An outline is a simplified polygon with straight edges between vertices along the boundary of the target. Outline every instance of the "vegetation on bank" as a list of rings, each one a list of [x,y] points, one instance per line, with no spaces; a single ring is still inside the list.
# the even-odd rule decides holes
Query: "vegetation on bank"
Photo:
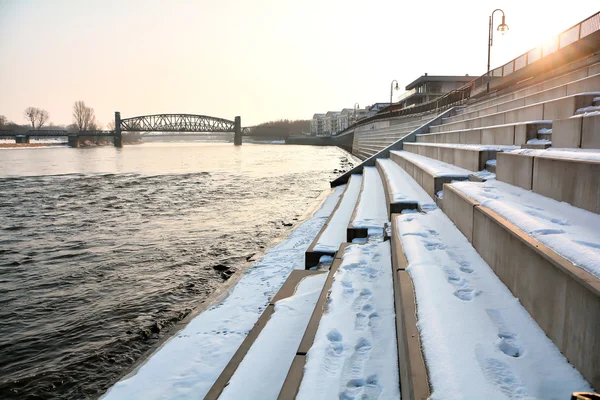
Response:
[[[290,136],[296,136],[301,135],[305,132],[310,132],[310,120],[293,120],[281,119],[283,120],[271,121],[260,124],[250,128],[250,132],[248,134],[252,136],[266,137],[275,139],[276,138],[284,139]]]
[[[85,132],[103,130],[104,126],[101,122],[96,119],[95,113],[93,108],[86,106],[84,101],[79,100],[74,103],[72,116],[74,121],[68,125],[55,124],[48,122],[49,114],[46,110],[35,107],[27,107],[24,111],[24,117],[28,122],[25,124],[19,124],[8,120],[4,115],[0,115],[0,130],[7,130],[17,132],[26,132],[30,130],[41,130],[42,126],[46,130],[64,130],[75,133],[85,134]],[[123,143],[132,143],[141,142],[141,136],[139,132],[122,132]],[[110,143],[104,138],[100,138],[91,137],[83,139],[93,145],[101,145]],[[110,121],[104,129],[114,131],[114,121]]]

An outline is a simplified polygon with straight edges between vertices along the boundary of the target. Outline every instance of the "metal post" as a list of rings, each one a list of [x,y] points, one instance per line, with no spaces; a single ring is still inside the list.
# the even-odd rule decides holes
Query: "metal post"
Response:
[[[123,145],[122,142],[121,121],[120,112],[116,111],[115,114],[114,142],[114,146],[118,148],[122,148]]]
[[[487,69],[487,92],[489,93],[491,75],[490,74],[490,60],[491,48],[493,44],[493,17],[495,12],[498,11],[502,12],[502,22],[501,26],[505,26],[507,30],[508,28],[505,23],[505,15],[502,9],[497,9],[492,12],[489,18],[489,27],[488,46]]]
[[[393,80],[391,83],[390,90],[390,100],[389,105],[390,115],[392,112],[392,107],[393,89],[393,85],[395,81],[397,85],[398,84],[397,80]]]
[[[240,116],[236,116],[234,120],[234,145],[239,146],[237,145],[242,145],[241,117]]]

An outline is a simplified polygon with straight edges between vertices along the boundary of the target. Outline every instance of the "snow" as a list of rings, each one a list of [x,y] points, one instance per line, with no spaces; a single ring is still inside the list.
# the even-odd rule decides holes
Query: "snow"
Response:
[[[527,144],[551,144],[551,141],[546,139],[529,139],[527,142]]]
[[[391,258],[389,241],[348,246],[343,256],[341,265],[335,276],[331,289],[328,306],[321,319],[313,345],[307,354],[304,376],[296,400],[336,399],[400,399],[399,387],[398,356],[396,343],[395,320]]]
[[[495,159],[491,159],[493,160],[487,160],[486,162],[486,166],[496,166],[496,162],[497,160]]]
[[[552,134],[552,128],[543,128],[538,130],[538,134],[544,135],[548,134]]]
[[[575,112],[580,113],[586,113],[600,111],[600,106],[589,106],[587,107],[580,108]]]
[[[357,206],[354,220],[352,222],[353,228],[381,228],[388,222],[386,198],[382,180],[376,167],[364,167],[363,172],[363,186]]]
[[[487,180],[496,178],[496,174],[488,171],[489,170],[482,170],[471,174],[479,178]]]
[[[546,124],[551,125],[553,121],[551,120],[534,120],[530,121],[517,122],[504,124],[487,126],[484,128],[488,129],[499,128],[503,127],[523,125],[530,124]],[[477,131],[483,129],[479,126],[478,128],[462,129],[440,132],[436,133],[422,134],[417,134],[416,136],[436,135],[443,134],[453,133],[458,132],[462,132]],[[470,119],[477,119],[482,117],[476,117]],[[455,121],[458,122],[463,122],[461,121]]]
[[[422,169],[427,171],[433,175],[438,177],[449,176],[462,176],[466,177],[473,172],[441,161],[405,151],[389,151],[392,153],[403,158]]]
[[[597,97],[593,99],[593,102],[600,102],[600,97]]]
[[[577,114],[570,117],[571,118],[576,118],[587,117],[596,116],[600,115],[600,111],[592,111],[590,112],[586,112],[582,114]]]
[[[443,189],[439,191],[436,194],[439,199],[443,200],[443,196],[444,192]]]
[[[251,347],[219,398],[220,400],[255,399],[277,399],[313,311],[328,274],[324,273],[318,275],[306,277],[298,286],[295,295],[279,301],[275,304],[275,311]],[[265,378],[268,378],[268,384],[265,384]]]
[[[527,155],[539,157],[561,158],[585,161],[600,161],[600,149],[590,149],[568,148],[550,148],[548,149],[522,149],[511,151],[511,153],[516,154]]]
[[[472,182],[455,182],[450,185],[470,198],[498,213],[526,233],[564,257],[575,265],[600,278],[600,215],[546,197],[502,182],[493,180],[482,183]]]
[[[362,175],[351,175],[345,192],[337,209],[331,218],[326,228],[319,237],[318,243],[314,246],[314,251],[328,252],[335,253],[338,249],[341,243],[345,243],[347,236],[347,228],[353,213],[354,208],[360,191],[362,180]]]
[[[379,159],[375,162],[379,164],[387,177],[393,203],[418,203],[423,211],[437,208],[436,204],[418,183],[401,167],[390,159]]]
[[[293,269],[304,269],[304,254],[313,239],[317,234],[338,202],[345,186],[340,186],[326,200],[312,218],[299,225],[285,240],[268,251],[261,261],[246,270],[242,278],[225,299],[193,318],[185,328],[169,340],[152,355],[140,368],[117,383],[105,394],[104,399],[195,399],[204,397],[256,322],[272,296],[277,292]]]
[[[466,150],[487,151],[510,151],[521,148],[520,146],[510,145],[495,145],[473,144],[465,144],[443,143],[418,143],[419,146],[441,147],[446,148],[453,148]]]
[[[418,326],[432,390],[431,399],[568,399],[573,391],[589,391],[591,387],[570,364],[522,306],[441,210],[435,210],[426,214],[413,213],[396,216],[397,228],[408,263],[408,271],[414,283],[417,306]]]

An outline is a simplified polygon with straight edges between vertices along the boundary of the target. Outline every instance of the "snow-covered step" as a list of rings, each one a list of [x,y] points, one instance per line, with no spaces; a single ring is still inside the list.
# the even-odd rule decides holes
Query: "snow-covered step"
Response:
[[[385,225],[389,222],[388,218],[384,186],[382,180],[376,167],[364,167],[363,174],[362,185],[356,206],[347,229],[347,242],[351,242],[356,238],[367,238],[369,229],[376,229],[383,230]]]
[[[573,205],[593,212],[600,213],[600,150],[594,149],[560,149],[552,147],[546,150],[524,149],[497,154],[497,179],[538,193],[556,200],[567,202]]]
[[[553,122],[553,146],[561,148],[575,148],[600,149],[600,113],[593,115],[588,115],[576,116],[567,119],[557,120]]]
[[[430,127],[430,132],[442,132],[455,130],[475,128],[535,120],[551,120],[568,118],[575,114],[576,110],[591,104],[594,98],[600,95],[600,92],[589,92],[576,94],[508,110],[486,115],[440,125]]]
[[[416,141],[419,143],[449,143],[472,144],[507,145],[523,145],[530,139],[537,138],[537,132],[541,129],[548,128],[552,128],[552,120],[540,120],[538,121],[529,121],[489,126],[467,129],[462,129],[436,133],[420,134],[416,135]]]
[[[394,214],[393,219],[393,256],[401,293],[397,297],[397,309],[403,324],[400,334],[404,349],[400,353],[401,384],[403,398],[477,399],[515,398],[568,399],[573,391],[590,391],[590,384],[569,363],[557,348],[495,273],[494,266],[490,267],[440,209],[425,214],[417,213]],[[547,288],[547,296],[565,302],[563,296]],[[542,275],[532,276],[540,287],[547,283]],[[550,316],[558,310],[551,309],[549,303],[540,303]],[[514,263],[516,269],[525,270],[530,267],[525,263]],[[526,287],[533,282],[525,280],[521,283]],[[589,317],[597,322],[597,316]],[[498,240],[489,236],[490,241]]]
[[[383,242],[379,241],[362,245],[354,244],[345,247],[342,257],[335,260],[337,270],[328,293],[327,308],[324,303],[315,332],[307,331],[290,370],[278,399],[306,399],[365,398],[400,399],[400,389],[395,325],[394,294],[389,241]],[[309,327],[314,327],[312,318]]]
[[[281,288],[271,300],[256,323],[204,398],[206,400],[252,398],[275,399],[283,385],[286,375],[296,353],[296,349],[302,338],[302,332],[305,330],[326,280],[327,276],[323,271],[293,270]],[[268,386],[262,383],[268,378]]]
[[[568,359],[596,388],[600,387],[600,215],[540,195],[499,181],[488,181],[484,183],[460,182],[444,185],[444,212],[472,242],[474,247],[523,305]]]
[[[448,183],[457,180],[467,180],[470,173],[474,172],[444,162],[406,151],[390,151],[390,159],[404,169],[425,191],[430,197],[434,198],[438,192],[442,190],[443,183]]]
[[[343,194],[334,210],[329,217],[321,230],[310,245],[305,254],[305,265],[307,269],[317,265],[321,256],[333,256],[336,252],[341,244],[346,242],[347,228],[354,210],[360,191],[362,183],[362,175],[354,175],[350,177]]]
[[[551,140],[547,139],[531,139],[529,140],[528,140],[527,144],[521,146],[521,148],[526,149],[545,149],[550,148],[552,144]]]
[[[442,161],[471,171],[479,171],[486,168],[486,162],[496,158],[496,152],[516,150],[520,146],[489,145],[473,144],[455,144],[433,143],[404,143],[403,150],[430,158]]]
[[[385,192],[386,190],[388,217],[395,213],[400,213],[404,210],[409,209],[416,209],[422,212],[427,212],[437,207],[433,200],[415,180],[403,169],[397,164],[389,159],[377,159],[376,165],[384,182]]]

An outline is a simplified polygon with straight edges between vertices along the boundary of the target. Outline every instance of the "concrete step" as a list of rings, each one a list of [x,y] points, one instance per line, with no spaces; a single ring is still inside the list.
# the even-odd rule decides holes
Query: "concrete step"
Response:
[[[436,208],[431,198],[415,180],[403,169],[397,164],[390,159],[377,159],[376,164],[383,181],[387,200],[387,209],[389,218],[393,213],[400,213],[405,210],[417,210],[421,212],[426,212]]]
[[[308,269],[317,265],[322,256],[334,257],[336,252],[340,245],[346,241],[347,228],[358,198],[362,182],[362,175],[352,175],[349,180],[343,193],[338,203],[320,231],[308,248],[305,254],[305,268]]]
[[[529,121],[550,120],[569,118],[579,109],[590,105],[595,97],[599,96],[600,92],[593,92],[589,93],[571,95],[555,99],[495,113],[487,115],[430,127],[430,133],[470,129]]]
[[[482,109],[522,97],[558,87],[564,85],[572,85],[567,89],[567,94],[572,94],[580,92],[595,91],[600,90],[597,84],[585,86],[582,83],[586,78],[598,75],[598,64],[589,67],[585,67],[539,83],[512,92],[489,98],[467,105],[463,112],[468,113],[468,112]]]
[[[438,192],[442,190],[444,183],[448,183],[454,180],[467,180],[469,175],[474,172],[450,164],[406,151],[390,151],[390,159],[400,166],[419,184],[432,199],[435,197]]]
[[[561,148],[575,148],[600,149],[600,115],[591,115],[574,118],[561,119],[553,121],[553,139],[554,147]]]
[[[505,99],[505,101],[496,103],[476,110],[464,112],[460,114],[444,119],[444,123],[448,123],[487,115],[503,111],[507,111],[513,109],[529,105],[552,100],[572,94],[587,92],[600,91],[600,74],[596,74],[579,80],[534,93],[526,94],[522,96],[517,96],[513,99]]]
[[[596,213],[600,213],[600,152],[571,149],[556,150],[550,148],[546,150],[529,150],[525,149],[518,152],[502,153],[497,153],[497,179],[515,186],[538,193],[544,196]]]
[[[312,346],[323,313],[326,306],[327,298],[333,282],[334,277],[342,262],[341,257],[345,249],[349,244],[345,243],[340,246],[337,252],[338,256],[333,261],[326,280],[308,324],[291,366],[289,370],[278,398],[282,400],[295,399],[302,381],[304,366],[306,362],[306,355]]]
[[[600,237],[600,222],[594,223],[588,215],[593,215],[561,203],[552,202],[544,197],[503,183],[491,181],[486,183],[460,182],[444,185],[444,212],[467,238],[481,256],[516,297],[569,361],[589,382],[593,387],[600,387],[600,279],[584,268],[581,256],[589,253],[592,261],[595,248],[587,241],[579,241],[567,236],[556,239],[558,235],[568,235],[573,232],[589,239]],[[569,221],[568,225],[555,225],[558,229],[533,229],[542,222],[552,226],[552,219]]]
[[[388,221],[386,210],[386,201],[385,192],[382,180],[376,167],[367,167],[363,168],[363,178],[359,196],[355,206],[347,228],[347,236],[346,241],[350,243],[357,238],[367,238],[369,229],[374,228],[383,230]]]
[[[398,234],[396,217],[401,214],[392,214],[392,238],[391,242],[392,250],[392,257],[394,297],[396,313],[396,329],[401,388],[401,395],[403,399],[428,399],[430,394],[429,380],[421,343],[421,339],[417,325],[417,309],[414,284],[409,274],[406,270],[408,263],[402,246],[402,242]]]
[[[204,398],[206,400],[217,400],[235,373],[244,358],[268,322],[275,311],[274,307],[276,302],[290,297],[294,295],[299,284],[305,277],[325,273],[324,271],[293,270],[277,293],[271,300],[232,358],[221,373],[207,394]]]
[[[505,124],[494,126],[488,126],[480,128],[465,129],[436,133],[421,134],[416,137],[417,143],[445,143],[468,144],[505,145],[521,145],[526,144],[528,140],[536,138],[538,131],[543,128],[552,128],[552,121],[527,121],[524,122]]]
[[[441,161],[472,171],[480,171],[486,168],[486,161],[496,159],[496,152],[516,150],[519,146],[484,145],[474,144],[412,143],[405,143],[403,149],[406,151]]]

